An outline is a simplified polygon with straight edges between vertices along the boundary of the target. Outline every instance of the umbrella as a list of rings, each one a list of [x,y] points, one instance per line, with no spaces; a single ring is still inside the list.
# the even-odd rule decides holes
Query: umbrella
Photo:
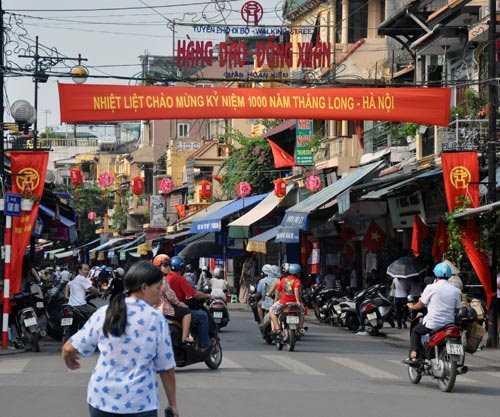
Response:
[[[203,240],[199,240],[189,244],[183,249],[179,253],[178,255],[184,258],[193,258],[222,256],[223,254],[221,245],[220,245],[213,241]]]
[[[426,268],[419,264],[415,257],[409,256],[404,256],[391,263],[387,269],[387,273],[390,277],[394,278],[409,279],[407,278],[417,277],[421,274],[426,271]]]

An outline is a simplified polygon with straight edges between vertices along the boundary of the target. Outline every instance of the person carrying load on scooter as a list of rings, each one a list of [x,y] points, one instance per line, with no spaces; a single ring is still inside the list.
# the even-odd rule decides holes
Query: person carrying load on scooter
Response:
[[[194,341],[190,334],[191,318],[191,312],[187,305],[179,301],[175,293],[170,287],[166,277],[170,271],[170,258],[165,254],[158,254],[153,260],[153,265],[161,269],[164,277],[161,293],[161,300],[160,309],[165,317],[170,320],[181,322],[182,326],[182,343],[188,344]]]
[[[298,264],[290,264],[288,267],[288,275],[284,276],[271,287],[267,294],[269,296],[276,292],[277,293],[278,301],[271,306],[269,313],[271,319],[273,334],[275,335],[280,333],[280,326],[278,317],[287,303],[298,303],[303,311],[303,306],[300,295],[301,283],[299,277],[301,273],[301,266]],[[301,314],[301,321],[299,327],[303,329],[303,314]]]
[[[213,272],[213,277],[209,281],[209,285],[211,289],[211,297],[215,299],[221,299],[225,300],[226,296],[225,292],[227,291],[227,283],[224,278],[224,270],[220,267],[216,267]]]
[[[456,312],[461,306],[461,293],[459,289],[449,283],[448,280],[452,275],[452,271],[450,265],[444,261],[435,266],[433,272],[437,279],[433,284],[427,285],[417,303],[409,303],[407,307],[411,310],[420,310],[426,307],[427,313],[422,322],[414,327],[411,332],[410,338],[411,346],[410,357],[403,362],[409,365],[414,365],[418,363],[418,355],[422,350],[422,336],[428,334],[437,329],[455,322]]]
[[[269,311],[273,303],[273,298],[267,295],[269,290],[273,285],[279,281],[280,275],[280,268],[276,265],[265,264],[262,268],[262,272],[266,276],[258,282],[257,287],[257,293],[260,297],[260,301],[258,303],[258,312],[261,322],[262,322],[264,318],[265,312]]]

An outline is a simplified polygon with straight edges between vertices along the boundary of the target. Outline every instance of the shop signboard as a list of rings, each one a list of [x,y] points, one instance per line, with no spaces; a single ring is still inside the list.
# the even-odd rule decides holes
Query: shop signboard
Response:
[[[310,148],[310,143],[312,139],[313,131],[313,120],[297,120],[296,135],[295,158],[295,164],[299,166],[305,166],[314,165],[313,151]]]

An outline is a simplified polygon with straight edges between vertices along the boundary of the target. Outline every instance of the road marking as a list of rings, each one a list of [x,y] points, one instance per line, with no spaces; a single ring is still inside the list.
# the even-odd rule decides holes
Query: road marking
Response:
[[[234,370],[238,370],[238,373],[246,374],[250,374],[250,372],[244,367],[238,363],[226,357],[223,357],[220,367],[222,371],[226,369],[229,370],[229,369]]]
[[[0,374],[17,374],[22,373],[28,364],[30,363],[31,359],[9,359],[5,360],[0,360]]]
[[[313,375],[320,376],[324,374],[309,366],[301,362],[282,355],[260,355],[265,359],[269,360],[290,371],[295,374],[300,375]]]
[[[374,367],[365,363],[352,359],[345,357],[340,357],[336,356],[334,357],[328,357],[328,361],[329,360],[333,362],[344,367],[349,368],[371,378],[384,379],[400,379],[397,375],[390,373]]]

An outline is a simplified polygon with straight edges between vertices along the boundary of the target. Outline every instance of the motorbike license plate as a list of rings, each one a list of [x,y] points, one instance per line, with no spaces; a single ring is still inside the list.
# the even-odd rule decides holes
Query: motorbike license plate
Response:
[[[213,315],[214,318],[217,319],[222,319],[223,317],[223,312],[214,312]]]
[[[61,321],[61,326],[68,326],[72,325],[73,321],[73,318],[71,317],[67,318],[63,318]]]
[[[36,308],[40,308],[38,309],[44,308],[44,303],[42,302],[37,302],[36,304]]]
[[[367,315],[367,319],[370,320],[376,320],[377,318],[377,314],[375,313],[368,313]]]
[[[30,318],[28,318],[24,320],[24,323],[26,327],[36,326],[37,324],[37,319],[34,317]]]
[[[446,348],[448,354],[455,355],[464,355],[464,352],[463,347],[461,344],[457,344],[447,343]]]
[[[287,324],[298,324],[299,322],[299,317],[295,316],[287,316],[286,319]]]

